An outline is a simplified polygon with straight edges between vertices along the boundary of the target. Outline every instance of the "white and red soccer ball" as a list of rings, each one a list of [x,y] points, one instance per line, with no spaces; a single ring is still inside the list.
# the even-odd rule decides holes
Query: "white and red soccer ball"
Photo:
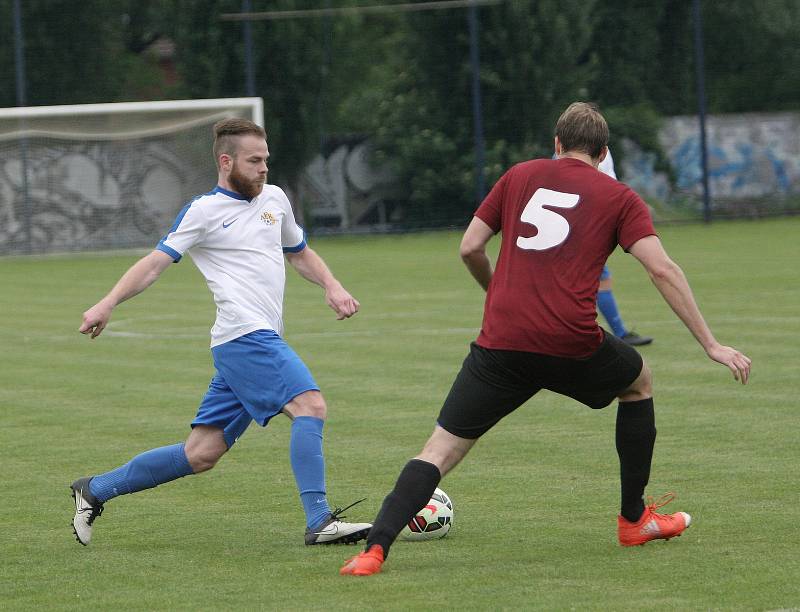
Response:
[[[430,500],[412,519],[403,529],[399,535],[401,539],[409,541],[421,541],[437,539],[445,536],[451,528],[453,520],[453,505],[448,495],[437,487]]]

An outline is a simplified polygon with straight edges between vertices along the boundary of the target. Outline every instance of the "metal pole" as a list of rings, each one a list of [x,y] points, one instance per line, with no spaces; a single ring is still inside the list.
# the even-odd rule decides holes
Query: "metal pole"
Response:
[[[26,90],[26,79],[24,49],[24,36],[22,24],[22,13],[20,0],[14,0],[13,5],[14,37],[15,61],[16,95],[17,107],[23,107],[27,105]],[[26,242],[25,249],[27,253],[32,253],[32,208],[29,191],[28,172],[28,144],[27,137],[23,135],[20,139],[20,154],[25,236]],[[20,126],[24,134],[25,123],[24,119],[20,119]]]
[[[485,162],[485,147],[482,120],[482,110],[480,76],[479,22],[477,5],[471,5],[468,10],[468,16],[470,43],[470,59],[472,82],[472,100],[475,158],[475,190],[476,202],[480,203],[486,194],[484,170]]]
[[[327,122],[326,121],[326,99],[328,80],[331,69],[332,47],[332,24],[331,17],[327,15],[322,18],[322,57],[320,65],[320,75],[318,95],[316,99],[318,130],[318,137],[320,154],[323,154],[326,137]],[[330,0],[326,0],[325,3],[326,8],[330,8]]]
[[[246,80],[246,96],[251,97],[256,96],[255,89],[255,72],[253,50],[252,25],[252,21],[246,20],[243,24],[243,35],[245,62]],[[242,13],[250,13],[252,10],[251,0],[242,0]]]
[[[23,39],[22,18],[20,0],[14,0],[13,5],[14,35],[15,65],[16,87],[16,102],[18,107],[22,107],[26,106],[25,60],[23,50]]]
[[[706,109],[704,55],[704,43],[701,6],[700,0],[693,0],[694,39],[698,105],[700,136],[703,201],[703,216],[705,222],[710,223],[712,218],[708,165],[708,156],[706,132]]]

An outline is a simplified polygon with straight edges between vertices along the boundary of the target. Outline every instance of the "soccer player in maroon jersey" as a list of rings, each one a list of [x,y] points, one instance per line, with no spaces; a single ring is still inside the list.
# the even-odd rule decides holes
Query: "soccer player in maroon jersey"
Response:
[[[621,508],[617,521],[619,544],[629,546],[680,535],[692,521],[688,513],[660,514],[655,511],[672,499],[671,493],[646,506],[644,502],[656,433],[650,371],[634,348],[597,326],[595,306],[600,272],[617,244],[641,262],[661,294],[704,349],[709,358],[728,367],[736,380],[747,383],[752,361],[734,348],[719,344],[702,317],[682,270],[667,256],[654,229],[647,206],[633,190],[596,169],[607,153],[608,126],[595,105],[578,102],[571,104],[557,121],[555,136],[556,159],[538,159],[515,165],[500,179],[478,209],[461,242],[460,255],[473,277],[487,293],[482,327],[441,409],[434,432],[419,455],[407,463],[384,503],[368,536],[366,551],[348,561],[339,572],[344,575],[369,575],[379,572],[397,534],[426,503],[443,476],[455,467],[484,433],[542,389],[552,390],[598,410],[619,398],[616,425],[616,446],[620,462]],[[487,242],[500,231],[503,241],[494,271],[485,251]]]

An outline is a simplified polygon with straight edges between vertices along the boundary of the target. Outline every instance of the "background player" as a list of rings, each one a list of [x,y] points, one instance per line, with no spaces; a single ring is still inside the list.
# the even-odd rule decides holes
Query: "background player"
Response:
[[[601,268],[618,243],[642,263],[658,290],[713,360],[727,366],[737,380],[747,383],[751,361],[736,349],[718,344],[701,315],[682,271],[666,254],[654,230],[648,207],[629,187],[595,170],[607,153],[608,126],[594,105],[574,102],[557,120],[555,146],[559,159],[539,159],[515,165],[497,183],[477,211],[461,242],[461,255],[471,274],[487,293],[482,327],[445,401],[433,433],[419,455],[407,463],[382,506],[367,539],[366,551],[346,562],[339,573],[362,576],[378,573],[399,531],[429,499],[442,477],[455,467],[484,433],[543,388],[574,398],[592,408],[603,408],[617,396],[616,446],[620,461],[621,507],[617,520],[618,540],[624,547],[681,534],[692,520],[684,511],[666,515],[655,511],[672,497],[644,506],[643,495],[649,477],[656,434],[650,372],[635,349],[597,326],[595,302]],[[494,272],[484,249],[496,232],[502,232],[502,246]]]
[[[214,190],[193,200],[180,212],[172,228],[152,252],[141,259],[126,272],[107,296],[84,313],[79,332],[97,337],[108,324],[113,308],[152,285],[169,265],[188,252],[207,281],[217,307],[217,317],[211,332],[211,348],[216,372],[203,399],[186,442],[158,448],[140,454],[122,466],[104,474],[79,479],[71,485],[76,509],[72,524],[78,543],[89,545],[94,523],[108,500],[211,469],[254,420],[263,427],[281,411],[291,419],[290,461],[306,516],[305,544],[347,543],[363,539],[371,526],[367,523],[346,523],[340,520],[341,509],[330,510],[327,500],[321,435],[328,408],[308,368],[282,338],[282,309],[285,275],[284,256],[304,278],[324,288],[326,301],[340,320],[353,316],[360,306],[332,274],[322,259],[307,245],[303,230],[296,223],[288,200],[281,188],[266,184],[269,153],[263,128],[244,119],[226,119],[214,125],[214,154],[218,169],[218,185]]]
[[[627,328],[619,311],[612,287],[612,276],[609,267],[604,264],[600,279],[599,290],[597,296],[597,307],[607,322],[613,333],[627,343],[633,346],[640,346],[652,343],[653,337],[643,336]],[[598,169],[613,178],[617,179],[612,156],[610,149],[607,149],[607,153],[604,159],[599,164]]]

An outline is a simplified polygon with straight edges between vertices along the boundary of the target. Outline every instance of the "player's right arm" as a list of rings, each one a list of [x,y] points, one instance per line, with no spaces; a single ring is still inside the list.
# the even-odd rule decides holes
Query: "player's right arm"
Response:
[[[493,273],[492,266],[485,249],[486,245],[495,233],[483,220],[475,216],[465,232],[460,247],[460,256],[471,274],[482,288],[487,292]]]
[[[734,348],[722,345],[716,340],[701,314],[687,280],[681,268],[669,258],[657,236],[649,235],[635,242],[628,250],[646,269],[652,281],[669,305],[701,345],[711,359],[726,366],[732,371],[734,378],[746,384],[749,377],[751,362],[749,358]]]
[[[96,304],[83,313],[83,320],[79,330],[82,334],[91,334],[92,339],[98,336],[107,325],[113,309],[120,303],[140,293],[155,282],[161,274],[174,260],[171,256],[160,250],[154,250],[135,263],[119,280],[108,294]]]

